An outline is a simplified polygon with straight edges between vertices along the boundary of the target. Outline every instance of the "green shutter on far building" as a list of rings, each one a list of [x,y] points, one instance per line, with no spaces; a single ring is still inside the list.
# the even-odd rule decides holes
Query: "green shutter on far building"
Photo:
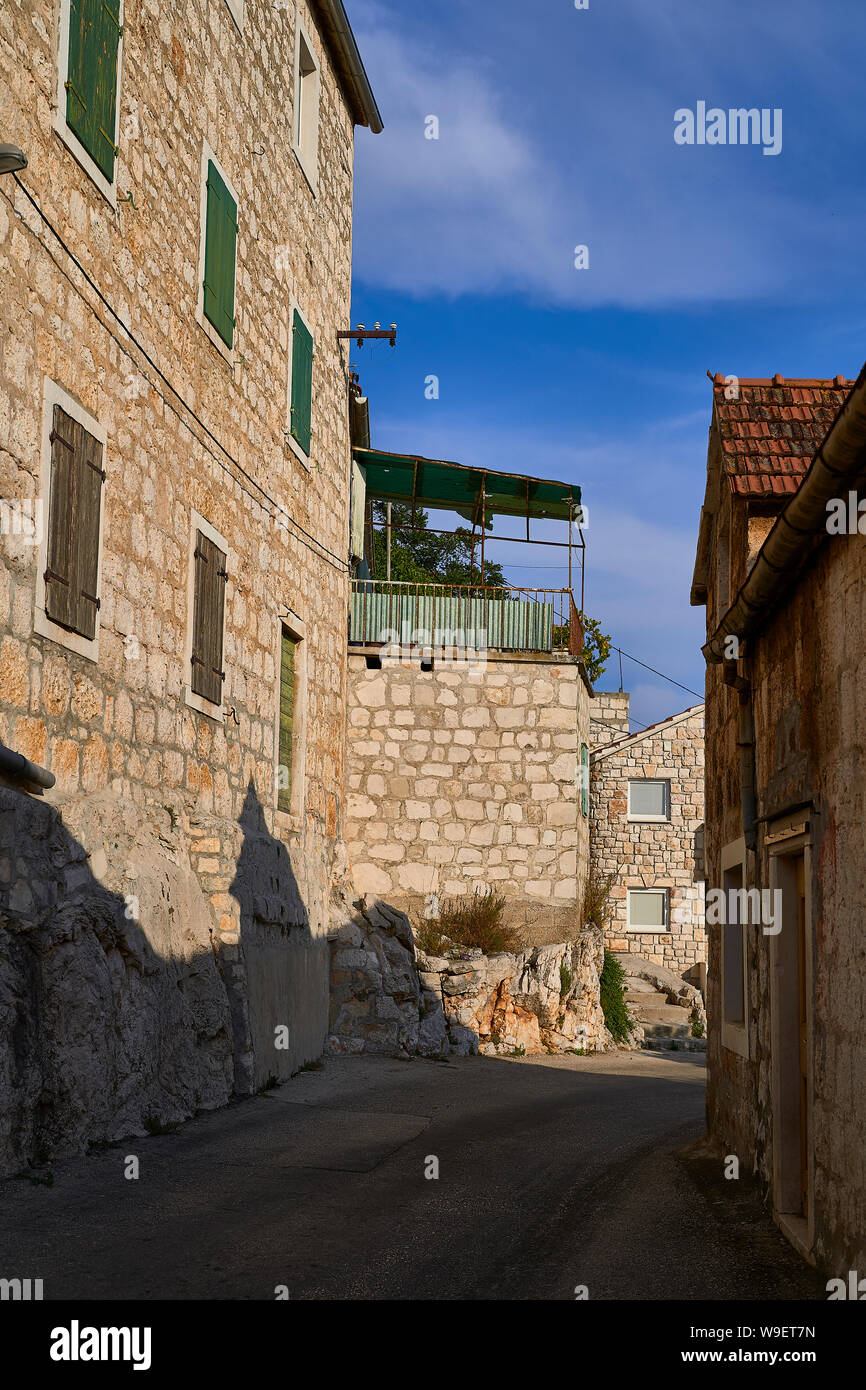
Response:
[[[310,455],[311,443],[312,368],[313,356],[313,338],[296,309],[293,318],[291,404],[291,433],[306,455]]]
[[[588,816],[589,812],[589,759],[588,748],[586,744],[582,744],[581,749],[581,809],[584,817]]]
[[[278,760],[278,809],[287,812],[291,811],[291,788],[295,701],[295,652],[298,641],[283,629],[281,644],[279,731]]]
[[[69,21],[69,48],[66,85],[67,97],[66,121],[105,177],[112,183],[117,149],[115,143],[118,61],[120,35],[120,0],[70,0]]]
[[[213,161],[208,161],[205,243],[204,294],[203,310],[206,316],[228,347],[232,347],[235,322],[234,314],[236,249],[238,228],[237,205]]]

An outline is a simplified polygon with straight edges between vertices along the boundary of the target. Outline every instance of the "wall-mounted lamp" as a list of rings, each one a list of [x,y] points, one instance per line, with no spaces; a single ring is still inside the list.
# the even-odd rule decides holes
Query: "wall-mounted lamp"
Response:
[[[0,175],[18,171],[27,167],[28,160],[21,149],[11,144],[0,144]]]

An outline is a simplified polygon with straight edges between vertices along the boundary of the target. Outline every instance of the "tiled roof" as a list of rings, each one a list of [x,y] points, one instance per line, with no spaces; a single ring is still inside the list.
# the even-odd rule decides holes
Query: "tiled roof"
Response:
[[[734,495],[753,498],[786,497],[796,492],[813,458],[855,382],[840,376],[829,380],[805,379],[738,379],[738,400],[726,399],[726,380],[720,373],[713,378],[715,411],[720,435],[723,469]]]

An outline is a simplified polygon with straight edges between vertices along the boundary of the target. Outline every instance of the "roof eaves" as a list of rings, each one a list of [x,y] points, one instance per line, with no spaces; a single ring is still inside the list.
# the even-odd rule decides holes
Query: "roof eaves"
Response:
[[[376,135],[383,130],[383,122],[349,21],[342,0],[309,0],[318,17],[348,101],[355,124],[369,127]]]

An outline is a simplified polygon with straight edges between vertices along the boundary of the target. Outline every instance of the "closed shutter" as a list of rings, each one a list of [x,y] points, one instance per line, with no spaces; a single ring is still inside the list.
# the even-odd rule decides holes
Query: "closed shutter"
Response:
[[[312,370],[313,354],[313,338],[296,309],[293,320],[291,412],[291,433],[306,455],[310,455],[311,443]]]
[[[581,809],[584,817],[588,816],[589,812],[589,758],[587,744],[581,745]]]
[[[291,801],[292,759],[294,729],[296,676],[295,669],[296,640],[283,628],[281,642],[280,694],[278,754],[278,810],[290,812],[292,808]]]
[[[228,347],[233,345],[235,286],[236,244],[238,230],[237,205],[213,162],[208,161],[205,242],[204,298],[204,313]]]
[[[221,704],[224,673],[222,669],[225,592],[227,579],[226,556],[214,542],[197,530],[194,557],[194,597],[191,690],[214,704]]]
[[[102,445],[59,406],[55,404],[51,435],[51,472],[47,566],[44,574],[46,615],[54,622],[89,639],[95,636],[98,607],[100,510],[105,476],[102,466]]]
[[[117,149],[115,143],[118,55],[120,35],[120,0],[70,0],[69,33],[69,54],[66,86],[67,96],[67,122],[107,179],[112,183]]]

